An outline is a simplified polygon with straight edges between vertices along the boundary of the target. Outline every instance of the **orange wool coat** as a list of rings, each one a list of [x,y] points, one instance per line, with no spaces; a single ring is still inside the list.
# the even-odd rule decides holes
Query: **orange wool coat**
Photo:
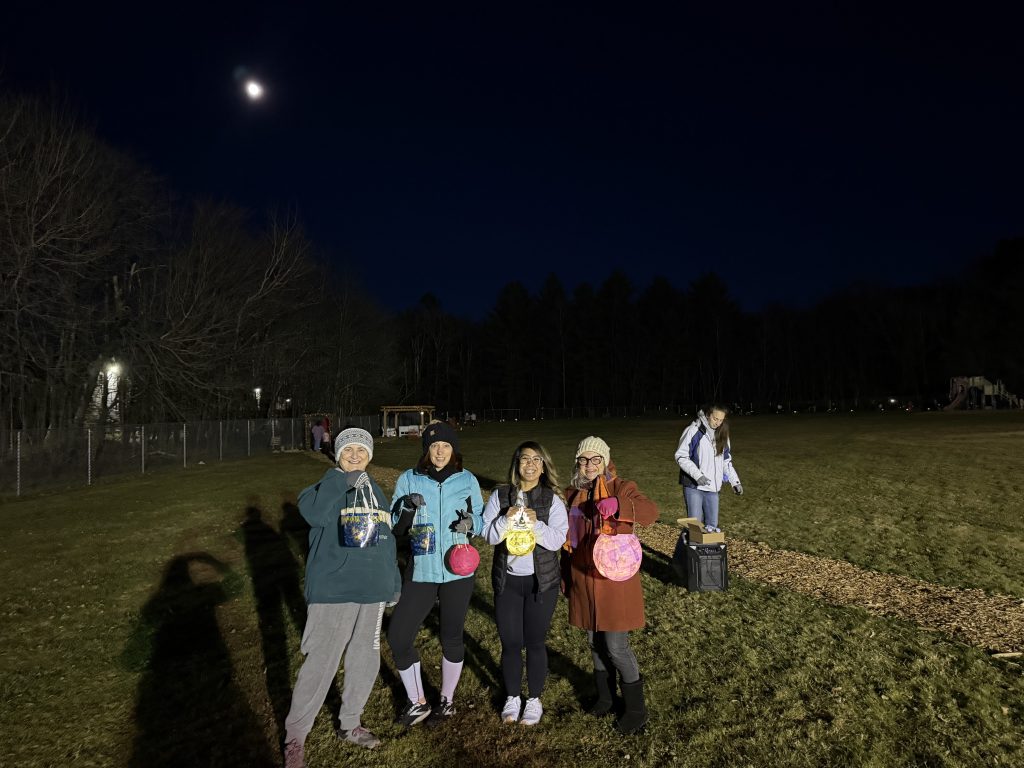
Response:
[[[627,580],[619,582],[607,579],[598,572],[593,562],[593,548],[600,530],[600,517],[590,496],[590,491],[569,487],[565,492],[568,508],[578,507],[582,513],[581,534],[577,545],[570,554],[566,549],[562,553],[562,587],[569,604],[569,621],[571,625],[587,630],[602,631],[627,631],[645,626],[643,595],[639,572]],[[619,501],[617,533],[627,534],[634,533],[634,525],[648,526],[657,520],[658,512],[655,503],[642,494],[635,482],[617,478],[612,466],[610,474],[605,476],[609,494]],[[570,512],[570,528],[573,516]]]

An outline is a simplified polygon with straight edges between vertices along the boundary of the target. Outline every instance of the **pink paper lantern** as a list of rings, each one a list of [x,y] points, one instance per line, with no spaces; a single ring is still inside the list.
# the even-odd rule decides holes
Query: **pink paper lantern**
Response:
[[[593,559],[598,572],[604,577],[614,581],[626,581],[638,572],[642,557],[642,549],[639,541],[634,534],[621,534],[619,535],[599,535],[593,549]]]
[[[471,544],[456,544],[447,552],[448,567],[451,572],[457,575],[464,576],[470,575],[474,573],[480,562],[480,556],[477,550]]]

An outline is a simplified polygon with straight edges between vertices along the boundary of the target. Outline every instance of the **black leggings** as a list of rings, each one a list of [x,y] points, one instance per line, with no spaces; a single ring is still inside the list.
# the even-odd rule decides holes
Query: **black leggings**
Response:
[[[535,579],[533,575],[521,576],[506,574],[504,588],[495,598],[496,623],[502,646],[501,665],[507,696],[517,696],[521,694],[523,660],[522,651],[525,646],[529,699],[541,696],[548,670],[547,659],[546,638],[559,593],[555,588],[538,594],[534,592]]]
[[[403,585],[400,600],[393,610],[388,629],[388,640],[396,666],[400,670],[407,669],[420,659],[414,645],[416,635],[437,599],[440,605],[440,640],[444,658],[453,663],[463,662],[465,652],[463,638],[465,620],[476,579],[470,577],[443,583],[405,581]]]

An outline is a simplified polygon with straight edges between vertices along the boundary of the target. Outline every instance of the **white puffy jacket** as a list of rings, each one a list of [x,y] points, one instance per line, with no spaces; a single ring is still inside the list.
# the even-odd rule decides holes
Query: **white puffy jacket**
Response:
[[[688,426],[681,435],[675,457],[676,462],[680,468],[680,483],[685,486],[696,487],[701,491],[719,492],[724,481],[736,486],[740,484],[740,479],[733,465],[731,454],[731,446],[728,440],[722,454],[716,454],[715,437],[715,430],[711,428],[703,411],[699,411],[697,419]],[[711,481],[711,486],[697,486],[697,480],[702,474]]]

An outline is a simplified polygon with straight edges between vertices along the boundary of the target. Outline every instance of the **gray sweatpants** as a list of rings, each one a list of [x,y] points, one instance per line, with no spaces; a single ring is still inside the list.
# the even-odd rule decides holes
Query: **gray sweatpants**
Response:
[[[338,604],[313,604],[309,606],[301,646],[306,658],[299,671],[293,692],[290,710],[285,721],[286,741],[304,742],[325,699],[344,655],[344,680],[339,718],[341,729],[350,730],[360,725],[360,718],[379,671],[380,659],[380,633],[385,603],[362,604],[342,603]]]

